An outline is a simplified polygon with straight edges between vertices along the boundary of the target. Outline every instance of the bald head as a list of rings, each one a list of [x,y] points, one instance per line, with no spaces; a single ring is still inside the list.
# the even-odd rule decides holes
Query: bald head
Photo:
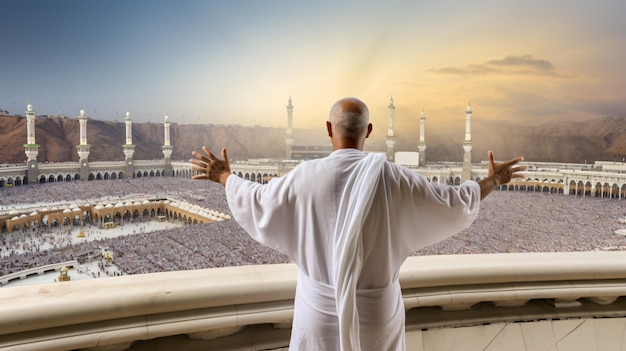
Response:
[[[358,99],[352,97],[348,97],[339,100],[333,105],[330,111],[329,116],[328,126],[333,145],[340,144],[357,145],[355,146],[348,146],[361,149],[365,138],[368,137],[372,127],[369,123],[369,111],[365,103]]]

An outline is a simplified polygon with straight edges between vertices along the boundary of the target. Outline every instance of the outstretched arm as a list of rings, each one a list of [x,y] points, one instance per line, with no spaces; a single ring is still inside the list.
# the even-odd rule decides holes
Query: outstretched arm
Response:
[[[523,174],[518,173],[526,170],[528,166],[514,166],[523,160],[523,157],[518,157],[505,162],[497,163],[494,162],[494,155],[492,151],[488,151],[488,155],[489,159],[488,176],[482,179],[478,182],[481,190],[481,199],[483,199],[492,192],[492,190],[501,185],[509,182],[514,178],[523,178]]]
[[[191,154],[197,158],[188,160],[192,165],[192,170],[200,172],[201,174],[193,176],[192,179],[205,179],[222,184],[225,188],[227,178],[231,173],[226,148],[222,148],[222,159],[218,159],[207,147],[203,146],[202,149],[204,153],[193,151]]]

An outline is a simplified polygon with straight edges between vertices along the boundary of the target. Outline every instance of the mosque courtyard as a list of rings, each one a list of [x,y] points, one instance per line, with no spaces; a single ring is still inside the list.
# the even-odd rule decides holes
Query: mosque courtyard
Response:
[[[174,221],[159,222],[154,219],[122,223],[113,229],[102,229],[95,225],[86,225],[83,229],[86,237],[78,238],[81,227],[66,225],[0,234],[0,276],[24,269],[52,263],[78,259],[80,266],[68,272],[72,280],[100,278],[109,276],[256,264],[288,262],[286,257],[255,242],[232,220],[192,225]],[[469,228],[446,240],[418,251],[416,255],[578,251],[626,251],[626,237],[618,233],[626,227],[620,220],[626,216],[626,202],[618,199],[582,198],[556,194],[498,191],[483,200],[478,218]],[[28,205],[28,199],[36,199],[40,202],[51,203],[74,200],[85,201],[96,198],[135,195],[139,196],[154,195],[179,198],[202,207],[230,214],[221,186],[206,182],[177,178],[142,178],[144,179],[74,182],[69,190],[67,184],[57,183],[0,189],[0,208],[9,209]],[[59,272],[47,274],[13,281],[5,287],[31,283],[54,282]],[[101,253],[103,249],[111,250],[113,257],[111,264],[105,266]]]

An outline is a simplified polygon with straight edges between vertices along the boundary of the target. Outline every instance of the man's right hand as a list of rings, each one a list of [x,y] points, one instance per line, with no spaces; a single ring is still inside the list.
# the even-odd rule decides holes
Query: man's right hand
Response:
[[[492,190],[501,185],[509,182],[514,178],[524,178],[523,174],[518,173],[527,170],[527,165],[519,166],[514,166],[525,159],[522,157],[518,157],[505,162],[495,163],[494,159],[494,155],[492,151],[488,151],[489,164],[488,167],[488,176],[480,181],[479,182],[481,190],[481,199],[485,198]]]

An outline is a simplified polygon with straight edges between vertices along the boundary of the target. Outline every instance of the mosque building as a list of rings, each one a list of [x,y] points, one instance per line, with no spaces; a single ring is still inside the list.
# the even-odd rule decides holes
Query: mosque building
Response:
[[[96,165],[89,162],[89,157],[91,145],[87,142],[87,125],[88,117],[82,108],[78,116],[79,128],[79,142],[76,147],[79,158],[79,163],[65,163],[61,165],[38,164],[39,145],[36,141],[35,132],[35,114],[33,110],[33,105],[29,102],[25,114],[27,122],[27,143],[23,145],[27,159],[24,172],[5,166],[0,173],[0,187],[19,185],[30,183],[41,183],[59,181],[90,180],[132,178],[147,176],[174,176],[183,168],[189,167],[179,165],[176,170],[172,165],[171,157],[173,149],[170,138],[170,127],[171,123],[166,113],[164,124],[164,143],[162,147],[164,159],[155,161],[142,161],[140,165],[136,165],[133,157],[135,149],[132,138],[132,121],[130,111],[125,114],[125,143],[121,145],[125,158],[123,166],[116,162],[100,162]],[[52,171],[57,174],[44,174]]]
[[[170,139],[170,117],[166,114],[164,118],[164,139],[162,147],[163,160],[134,160],[135,147],[133,143],[131,113],[127,112],[125,118],[125,143],[121,145],[125,158],[124,162],[112,161],[89,162],[89,155],[91,147],[87,139],[87,116],[82,108],[78,117],[80,136],[77,147],[79,162],[39,164],[37,159],[40,145],[35,142],[35,115],[32,104],[28,103],[26,113],[27,125],[25,151],[27,158],[26,164],[0,168],[0,187],[37,183],[84,180],[99,180],[163,176],[190,177],[194,174],[187,160],[171,161],[173,146]],[[572,164],[539,162],[527,163],[529,170],[525,179],[518,179],[504,186],[508,190],[535,191],[582,196],[590,196],[616,198],[626,198],[626,166],[620,163],[597,161],[592,164]],[[407,167],[421,174],[433,183],[458,185],[467,179],[479,180],[487,175],[488,162],[472,163],[472,153],[473,141],[471,131],[472,107],[469,101],[465,111],[465,137],[462,144],[464,152],[462,163],[439,162],[427,161],[426,114],[423,108],[419,120],[419,138],[415,150],[399,151],[395,150],[395,101],[391,96],[388,107],[388,126],[385,138],[387,149],[383,151],[371,151],[385,153],[388,160]],[[287,123],[285,138],[285,157],[281,160],[269,160],[241,162],[234,162],[230,165],[233,173],[245,179],[263,183],[285,174],[301,161],[324,157],[330,154],[333,150],[326,133],[294,128],[294,104],[290,96],[286,105]]]
[[[326,135],[316,135],[303,131],[295,131],[293,127],[293,116],[294,106],[290,96],[287,106],[287,126],[285,142],[286,146],[286,160],[306,160],[324,157],[329,155],[333,150]],[[396,106],[393,97],[391,97],[388,107],[388,126],[385,140],[387,148],[385,152],[387,159],[392,162],[407,166],[426,167],[426,144],[425,131],[426,117],[424,109],[421,113],[419,127],[420,131],[419,140],[415,151],[396,151],[395,146],[396,142],[395,127],[395,114]],[[463,145],[464,150],[463,167],[463,175],[462,180],[466,180],[471,179],[471,152],[472,148],[471,127],[472,110],[469,102],[466,110],[465,139]]]

